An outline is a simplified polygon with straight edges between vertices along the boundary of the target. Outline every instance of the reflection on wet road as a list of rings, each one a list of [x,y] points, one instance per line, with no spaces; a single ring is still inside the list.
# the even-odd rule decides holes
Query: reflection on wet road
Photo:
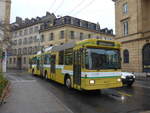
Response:
[[[146,111],[150,110],[150,89],[134,86],[132,88],[126,87],[114,89],[109,89],[103,90],[100,92],[82,92],[72,89],[73,90],[69,90],[65,87],[52,81],[46,81],[48,82],[42,81],[38,78],[41,84],[45,84],[46,88],[52,92],[67,106],[75,113],[118,113],[138,113],[142,111]]]
[[[24,73],[24,75],[18,76],[19,73],[17,72],[11,76],[7,77],[13,82],[21,81],[24,82],[27,80],[30,80],[30,82],[35,82],[35,81],[43,88],[49,91],[55,95],[58,99],[74,113],[140,113],[144,111],[150,111],[150,85],[149,83],[150,81],[136,81],[136,83],[131,88],[127,87],[118,88],[114,89],[108,89],[102,90],[98,92],[93,92],[79,91],[72,89],[70,90],[68,89],[64,86],[49,80],[48,81],[40,78],[38,77],[32,76]]]

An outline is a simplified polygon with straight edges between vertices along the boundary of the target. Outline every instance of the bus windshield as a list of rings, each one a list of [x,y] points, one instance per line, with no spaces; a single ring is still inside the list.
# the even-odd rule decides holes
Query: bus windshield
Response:
[[[119,50],[102,49],[98,49],[88,48],[86,54],[86,68],[92,70],[108,69],[119,69],[121,68],[120,61],[120,54]]]

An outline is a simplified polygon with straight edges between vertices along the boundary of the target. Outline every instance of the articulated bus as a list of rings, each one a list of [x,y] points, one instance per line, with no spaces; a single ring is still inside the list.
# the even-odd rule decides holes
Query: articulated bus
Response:
[[[69,88],[74,88],[80,90],[96,90],[108,88],[113,88],[120,87],[122,86],[120,69],[121,65],[120,54],[120,43],[112,41],[106,41],[98,39],[89,39],[78,42],[74,42],[63,44],[65,45],[55,46],[51,47],[49,50],[42,53],[30,57],[29,68],[29,72],[37,76],[41,76],[47,79],[50,79],[62,84],[66,85]]]

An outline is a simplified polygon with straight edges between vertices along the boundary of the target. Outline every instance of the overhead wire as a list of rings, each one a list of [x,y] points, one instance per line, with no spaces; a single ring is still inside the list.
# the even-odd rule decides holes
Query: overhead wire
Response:
[[[54,12],[56,13],[63,5],[64,4],[64,0],[62,0],[62,1],[59,5]]]
[[[85,1],[86,0],[80,0],[82,1],[78,3],[69,13],[69,16],[72,12],[73,14],[73,11],[82,5]]]
[[[54,0],[51,5],[50,7],[50,11],[51,10],[56,2],[56,0]]]
[[[95,0],[92,0],[81,9],[74,14],[74,16],[84,11],[85,11],[86,8],[93,4]]]

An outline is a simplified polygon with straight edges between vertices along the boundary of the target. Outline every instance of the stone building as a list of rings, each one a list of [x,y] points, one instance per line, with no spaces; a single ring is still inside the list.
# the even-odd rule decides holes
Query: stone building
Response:
[[[100,25],[98,24],[97,24],[83,20],[73,17],[69,16],[65,16],[60,18],[55,19],[53,24],[49,23],[43,23],[41,26],[40,32],[41,36],[43,35],[47,41],[43,43],[45,44],[44,45],[48,47],[48,46],[57,45],[61,45],[68,42],[75,41],[79,41],[90,38],[96,38],[106,40],[112,40],[114,36],[113,34],[113,30],[111,28],[110,30],[106,28],[104,29],[100,29]]]
[[[148,0],[113,0],[115,3],[115,10],[116,30],[116,35],[115,39],[118,41],[122,42],[122,69],[123,71],[138,72],[150,72],[150,12],[150,1]]]
[[[26,18],[25,20],[21,20],[23,19],[19,17],[16,17],[16,22],[15,22],[11,24],[12,38],[12,49],[8,60],[7,63],[8,68],[15,68],[20,69],[27,68],[28,64],[28,57],[33,54],[34,54],[42,48],[43,48],[42,45],[39,45],[39,39],[40,35],[39,33],[40,27],[43,22],[48,23],[46,22],[51,22],[56,18],[54,14],[50,14],[48,11],[46,14],[46,16],[33,18],[31,19]]]
[[[111,28],[110,30],[106,28],[105,29],[101,29],[99,24],[97,24],[69,16],[59,17],[61,18],[56,18],[54,14],[51,14],[47,12],[46,16],[34,18],[29,20],[29,19],[22,20],[22,19],[18,17],[16,18],[16,22],[12,24],[12,32],[13,36],[12,40],[13,44],[12,48],[12,54],[9,58],[8,63],[9,68],[14,68],[27,69],[29,61],[28,62],[28,57],[33,54],[36,54],[36,52],[44,48],[51,46],[64,44],[64,43],[73,41],[77,41],[89,38],[100,38],[106,40],[111,40],[114,38],[113,31]]]

